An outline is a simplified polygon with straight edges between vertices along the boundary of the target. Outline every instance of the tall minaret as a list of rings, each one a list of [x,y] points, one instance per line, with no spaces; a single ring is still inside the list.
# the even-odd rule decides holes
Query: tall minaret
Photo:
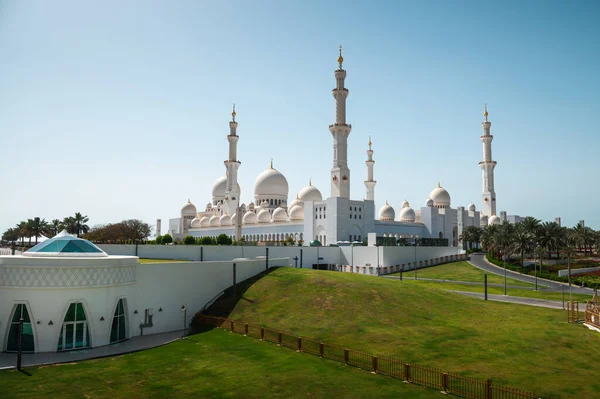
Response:
[[[480,138],[483,145],[483,161],[479,163],[482,170],[483,190],[482,196],[483,198],[483,203],[481,213],[484,216],[489,217],[496,214],[496,194],[494,190],[494,169],[496,165],[496,162],[492,160],[492,153],[491,144],[493,137],[490,133],[491,122],[488,121],[487,103],[484,109],[484,116],[485,120],[482,124],[483,130],[483,134]]]
[[[351,125],[346,124],[346,99],[348,95],[348,90],[344,86],[346,71],[342,69],[343,58],[342,55],[342,47],[340,46],[338,62],[340,67],[335,71],[336,87],[331,91],[335,100],[335,123],[328,127],[333,137],[333,166],[331,172],[331,196],[336,197],[349,198],[350,194],[350,171],[347,164],[347,140],[351,130]]]
[[[366,199],[370,201],[374,201],[374,188],[377,182],[373,180],[373,167],[375,162],[372,157],[373,157],[373,151],[371,148],[372,144],[371,140],[371,136],[369,136],[369,140],[368,144],[369,148],[367,151],[368,158],[366,162],[367,168],[367,181],[364,182],[366,187]]]
[[[237,143],[240,137],[236,135],[236,131],[238,124],[235,120],[236,113],[234,103],[232,114],[232,120],[229,124],[230,128],[230,133],[227,137],[229,142],[229,153],[228,160],[224,161],[226,168],[226,174],[227,178],[225,194],[224,209],[225,213],[231,216],[235,213],[237,217],[235,218],[240,220],[240,212],[238,212],[239,200],[240,193],[238,189],[237,172],[241,163],[237,160]],[[239,239],[237,230],[238,225],[237,221],[231,221],[236,227],[236,238]]]

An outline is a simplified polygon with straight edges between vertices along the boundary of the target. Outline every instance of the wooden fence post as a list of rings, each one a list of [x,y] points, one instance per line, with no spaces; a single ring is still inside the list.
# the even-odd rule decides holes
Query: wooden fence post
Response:
[[[405,364],[404,367],[405,382],[410,382],[410,366],[409,364]]]
[[[261,341],[264,341],[264,329],[265,328],[261,327]]]
[[[344,359],[345,365],[347,365],[349,360],[349,351],[346,349],[344,349]]]
[[[229,322],[231,323],[231,332],[234,332],[234,321]]]
[[[300,337],[298,337],[298,352],[301,352],[302,350],[302,338]]]
[[[319,353],[320,357],[323,357],[324,353],[324,347],[323,343],[319,343]]]
[[[442,376],[442,393],[448,393],[448,375],[447,373],[443,373]]]
[[[487,379],[486,382],[486,394],[485,398],[488,399],[492,399],[492,390],[491,379]]]
[[[249,328],[247,322],[245,325],[245,334],[243,335],[247,336],[249,331]]]
[[[280,332],[278,332],[278,346],[281,346],[282,342],[282,333]]]
[[[378,363],[377,360],[378,360],[376,356],[372,356],[372,373],[375,374],[377,373],[377,367]]]

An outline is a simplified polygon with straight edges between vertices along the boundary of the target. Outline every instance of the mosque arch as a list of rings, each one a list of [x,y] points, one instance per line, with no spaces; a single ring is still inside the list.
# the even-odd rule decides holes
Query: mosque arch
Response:
[[[128,312],[127,313],[126,298],[119,298],[114,309],[112,322],[110,329],[110,344],[111,344],[123,341],[128,338],[127,334],[128,330],[127,316]]]

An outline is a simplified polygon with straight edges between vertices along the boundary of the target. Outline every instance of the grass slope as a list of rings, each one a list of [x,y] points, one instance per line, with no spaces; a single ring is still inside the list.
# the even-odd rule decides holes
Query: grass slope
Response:
[[[73,364],[28,368],[31,378],[14,370],[0,372],[0,396],[4,398],[12,397],[113,398],[177,397],[220,398],[360,398],[440,398],[438,392],[381,376],[376,376],[364,371],[310,355],[300,353],[252,338],[230,333],[224,330],[212,330],[159,348],[118,357],[94,360]]]
[[[600,358],[600,334],[591,331],[580,325],[567,324],[564,311],[495,302],[486,302],[433,288],[404,283],[396,280],[351,274],[288,268],[278,268],[246,287],[239,287],[240,301],[230,297],[222,298],[210,309],[210,313],[276,328],[302,336],[320,339],[325,342],[375,354],[400,356],[405,360],[483,379],[491,377],[498,383],[536,392],[540,395],[567,398],[572,396],[591,398],[600,396],[600,382],[596,375],[596,359]]]
[[[418,278],[444,279],[447,280],[459,281],[478,282],[483,283],[486,272],[473,266],[465,261],[460,261],[418,270],[417,273]],[[492,273],[488,273],[488,284],[504,284],[504,277]],[[507,284],[521,286],[530,287],[534,285],[510,278],[507,278]],[[414,271],[410,271],[403,273],[409,277],[414,277]],[[400,273],[394,273],[395,277]]]

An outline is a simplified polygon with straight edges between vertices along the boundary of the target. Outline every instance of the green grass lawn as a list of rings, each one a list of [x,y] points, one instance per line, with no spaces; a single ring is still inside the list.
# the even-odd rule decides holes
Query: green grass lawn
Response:
[[[325,342],[384,356],[399,356],[405,361],[463,374],[483,379],[492,378],[495,383],[532,391],[544,397],[600,397],[600,381],[597,377],[597,360],[600,356],[600,335],[580,325],[567,324],[565,311],[505,303],[483,301],[419,284],[361,275],[289,268],[280,268],[247,286],[240,286],[237,292],[244,296],[239,300],[228,297],[222,299],[211,309],[211,313],[287,331],[300,336],[319,339]]]
[[[422,278],[441,279],[457,281],[479,282],[483,283],[486,272],[473,266],[465,261],[460,261],[417,270],[417,274],[418,278]],[[492,273],[488,273],[488,284],[504,284],[504,277]],[[507,284],[512,285],[525,286],[530,287],[534,285],[510,278],[507,278]],[[409,277],[414,277],[414,271],[408,271],[403,274]],[[400,273],[394,273],[393,276],[398,276]]]
[[[426,287],[434,289],[447,290],[453,290],[473,292],[484,293],[484,289],[483,286],[477,286],[448,282],[435,282],[423,280],[406,280],[406,284],[415,284],[422,287]],[[510,296],[532,298],[558,301],[562,301],[562,292],[552,292],[541,290],[536,291],[532,290],[513,288],[507,288],[507,295]],[[592,300],[593,295],[573,294],[573,301],[579,301],[582,305],[588,300]],[[492,287],[488,286],[488,293],[491,294],[503,295],[504,291],[503,287]],[[569,301],[569,296],[568,287],[565,287],[565,302]],[[581,304],[579,309],[582,309]]]
[[[140,264],[159,263],[182,262],[187,262],[184,260],[172,260],[158,259],[140,258],[139,261]]]
[[[230,333],[220,328],[189,337],[187,341],[180,341],[155,349],[122,356],[61,365],[29,368],[30,377],[14,370],[0,372],[0,397],[65,398],[145,398],[149,397],[162,398],[172,397],[183,398],[352,398],[440,398],[439,392],[357,369],[311,355],[297,352],[249,337]]]

